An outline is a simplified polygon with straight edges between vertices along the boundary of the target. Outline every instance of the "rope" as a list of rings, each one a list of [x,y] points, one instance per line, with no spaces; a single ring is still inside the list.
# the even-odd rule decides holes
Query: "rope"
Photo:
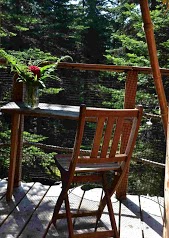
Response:
[[[31,145],[41,148],[55,151],[59,151],[67,153],[71,153],[73,152],[73,148],[63,147],[51,145],[47,145],[42,143],[24,142],[26,143],[22,143],[26,146],[33,146]],[[149,160],[144,159],[142,158],[138,158],[132,157],[132,160],[138,162],[144,163],[147,164],[161,168],[165,168],[165,164]],[[90,150],[80,150],[82,156],[83,155],[88,155],[90,154]],[[9,147],[10,145],[10,143],[0,143],[0,148],[5,147]]]

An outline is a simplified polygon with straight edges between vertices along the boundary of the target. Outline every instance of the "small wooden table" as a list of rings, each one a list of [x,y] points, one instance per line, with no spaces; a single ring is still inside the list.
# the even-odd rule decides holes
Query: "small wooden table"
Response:
[[[0,108],[3,113],[7,113],[11,114],[12,118],[11,133],[11,141],[10,162],[8,176],[8,183],[7,188],[6,199],[7,201],[11,200],[14,186],[15,187],[20,186],[21,175],[22,155],[21,157],[22,149],[22,136],[23,128],[24,116],[39,117],[51,117],[63,119],[67,119],[78,120],[80,107],[76,106],[72,106],[55,104],[39,103],[38,108],[34,109],[26,108],[23,103],[19,103],[11,102]]]

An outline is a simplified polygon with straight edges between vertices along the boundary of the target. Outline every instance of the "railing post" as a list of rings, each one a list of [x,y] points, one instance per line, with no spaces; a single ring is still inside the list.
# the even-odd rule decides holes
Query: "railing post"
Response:
[[[138,75],[138,71],[136,70],[131,70],[133,71],[128,71],[126,80],[125,89],[124,108],[133,108],[135,107],[135,103],[137,87]],[[117,190],[116,193],[117,198],[120,199],[125,199],[128,185],[128,179],[129,167],[128,170],[121,184]],[[123,153],[125,150],[127,143],[131,127],[131,124],[127,123],[126,123],[123,129],[123,133],[121,145],[121,152]]]
[[[20,121],[18,135],[18,141],[16,161],[15,175],[14,182],[14,187],[16,187],[20,186],[21,179],[22,165],[22,156],[23,140],[23,136],[22,136],[24,128],[24,117],[22,114],[20,117]],[[19,83],[16,81],[17,75],[14,75],[13,80],[13,85],[12,100],[15,102],[19,102],[23,101],[23,83]]]
[[[165,169],[165,173],[164,190],[164,223],[163,234],[163,238],[169,238],[169,119],[168,121],[167,128],[167,132],[166,149],[166,158]],[[168,110],[169,112],[169,107]]]

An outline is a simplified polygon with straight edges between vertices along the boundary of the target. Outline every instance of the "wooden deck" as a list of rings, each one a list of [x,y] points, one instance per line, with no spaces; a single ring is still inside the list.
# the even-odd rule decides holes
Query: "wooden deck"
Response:
[[[54,206],[61,189],[61,185],[48,186],[37,183],[22,183],[21,187],[15,189],[11,202],[7,203],[5,197],[6,187],[7,183],[5,179],[0,181],[0,238],[12,238],[16,237],[27,238],[40,238],[42,235],[52,215]],[[128,195],[126,200],[121,203],[114,197],[112,199],[114,209],[117,223],[120,228],[120,238],[157,238],[162,237],[164,200],[162,197],[155,197],[132,195]],[[97,206],[101,193],[101,189],[95,188],[85,193],[85,198],[82,206],[93,209]],[[51,226],[47,237],[68,237],[66,224],[66,220],[60,220],[57,225],[57,230]],[[94,219],[84,219],[82,220],[77,220],[75,223],[75,228],[76,232],[83,232],[91,230],[94,226]],[[82,189],[79,187],[72,190],[70,194],[70,202],[73,208],[78,205],[79,199],[79,195],[82,194]],[[99,229],[106,229],[110,226],[106,208],[99,224]]]

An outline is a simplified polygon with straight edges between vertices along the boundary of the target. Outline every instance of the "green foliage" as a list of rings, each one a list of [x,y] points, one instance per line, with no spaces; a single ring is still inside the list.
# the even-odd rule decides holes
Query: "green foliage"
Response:
[[[128,190],[129,194],[135,194],[140,195],[145,194],[145,195],[149,194],[151,196],[157,196],[157,190],[158,192],[158,196],[163,196],[164,184],[164,173],[163,168],[157,168],[153,166],[135,162],[132,161],[130,168],[129,181],[129,188]]]
[[[58,170],[54,169],[55,167],[54,161],[53,158],[56,153],[54,152],[48,153],[41,149],[36,146],[36,143],[41,142],[43,142],[47,137],[40,135],[30,133],[26,131],[24,131],[23,138],[24,143],[28,143],[23,148],[23,157],[22,162],[24,174],[23,172],[23,179],[26,180],[30,181],[32,179],[30,175],[33,171],[36,176],[36,174],[35,170],[40,171],[45,175],[50,175],[57,180],[57,179],[59,175]],[[1,178],[6,177],[7,175],[7,171],[9,166],[10,150],[9,143],[8,146],[4,147],[0,147],[0,164]],[[1,131],[0,134],[0,142],[6,144],[10,142],[10,130],[6,130],[8,131]],[[29,145],[29,143],[34,143],[34,145]]]
[[[19,59],[12,55],[6,52],[2,49],[0,49],[0,56],[6,60],[7,64],[11,66],[11,71],[17,74],[18,78],[17,77],[18,82],[23,82],[27,84],[37,85],[40,86],[45,87],[45,83],[44,85],[45,80],[50,78],[54,79],[58,79],[58,77],[53,74],[53,73],[57,67],[59,62],[66,59],[73,59],[69,56],[64,56],[60,58],[58,58],[56,62],[52,63],[39,59],[38,60],[38,65],[37,63],[36,65],[37,61],[32,61],[32,59],[26,64],[22,61],[24,60]],[[40,67],[41,64],[45,64],[45,65]]]
[[[28,132],[24,131],[24,141],[28,142],[32,142],[37,143],[35,142],[40,142],[44,141],[47,137],[41,135],[33,134],[33,135]]]
[[[121,90],[109,88],[105,87],[100,85],[99,87],[100,97],[102,97],[102,104],[104,107],[111,108],[123,108],[124,94],[124,90],[121,89]],[[106,97],[106,102],[105,100]],[[108,99],[109,97],[109,101]]]
[[[42,150],[35,145],[35,146],[24,147],[23,152],[23,159],[22,161],[24,173],[24,178],[22,179],[31,181],[33,176],[38,178],[38,174],[40,171],[40,175],[39,176],[43,174],[44,178],[50,176],[56,179],[57,181],[59,174],[57,170],[56,171],[52,168],[56,167],[54,162],[53,158],[56,153],[55,152],[47,153]]]
[[[141,18],[140,13],[136,4],[131,4],[128,3],[117,6],[116,10],[118,13],[119,19],[118,17],[119,28],[114,31],[111,36],[111,39],[113,43],[113,45],[109,50],[108,48],[107,53],[105,56],[107,60],[108,63],[111,63],[117,65],[121,65],[144,66],[148,66],[150,65],[148,55],[147,46],[145,42],[145,37],[142,28],[142,22]],[[121,11],[121,14],[118,12]]]
[[[53,94],[58,94],[59,92],[65,90],[61,88],[46,88],[42,90],[42,93],[50,95]]]
[[[34,143],[34,145],[28,145],[26,144],[23,149],[23,158],[22,163],[23,165],[24,177],[23,179],[28,181],[32,180],[32,177],[37,177],[38,180],[38,175],[39,173],[39,177],[43,175],[44,178],[49,176],[50,177],[56,180],[58,179],[59,173],[56,169],[55,163],[53,159],[56,153],[54,152],[46,152],[42,149],[37,147],[35,143],[42,142],[47,138],[47,137],[40,135],[29,133],[25,131],[24,132],[24,141],[30,143]]]

